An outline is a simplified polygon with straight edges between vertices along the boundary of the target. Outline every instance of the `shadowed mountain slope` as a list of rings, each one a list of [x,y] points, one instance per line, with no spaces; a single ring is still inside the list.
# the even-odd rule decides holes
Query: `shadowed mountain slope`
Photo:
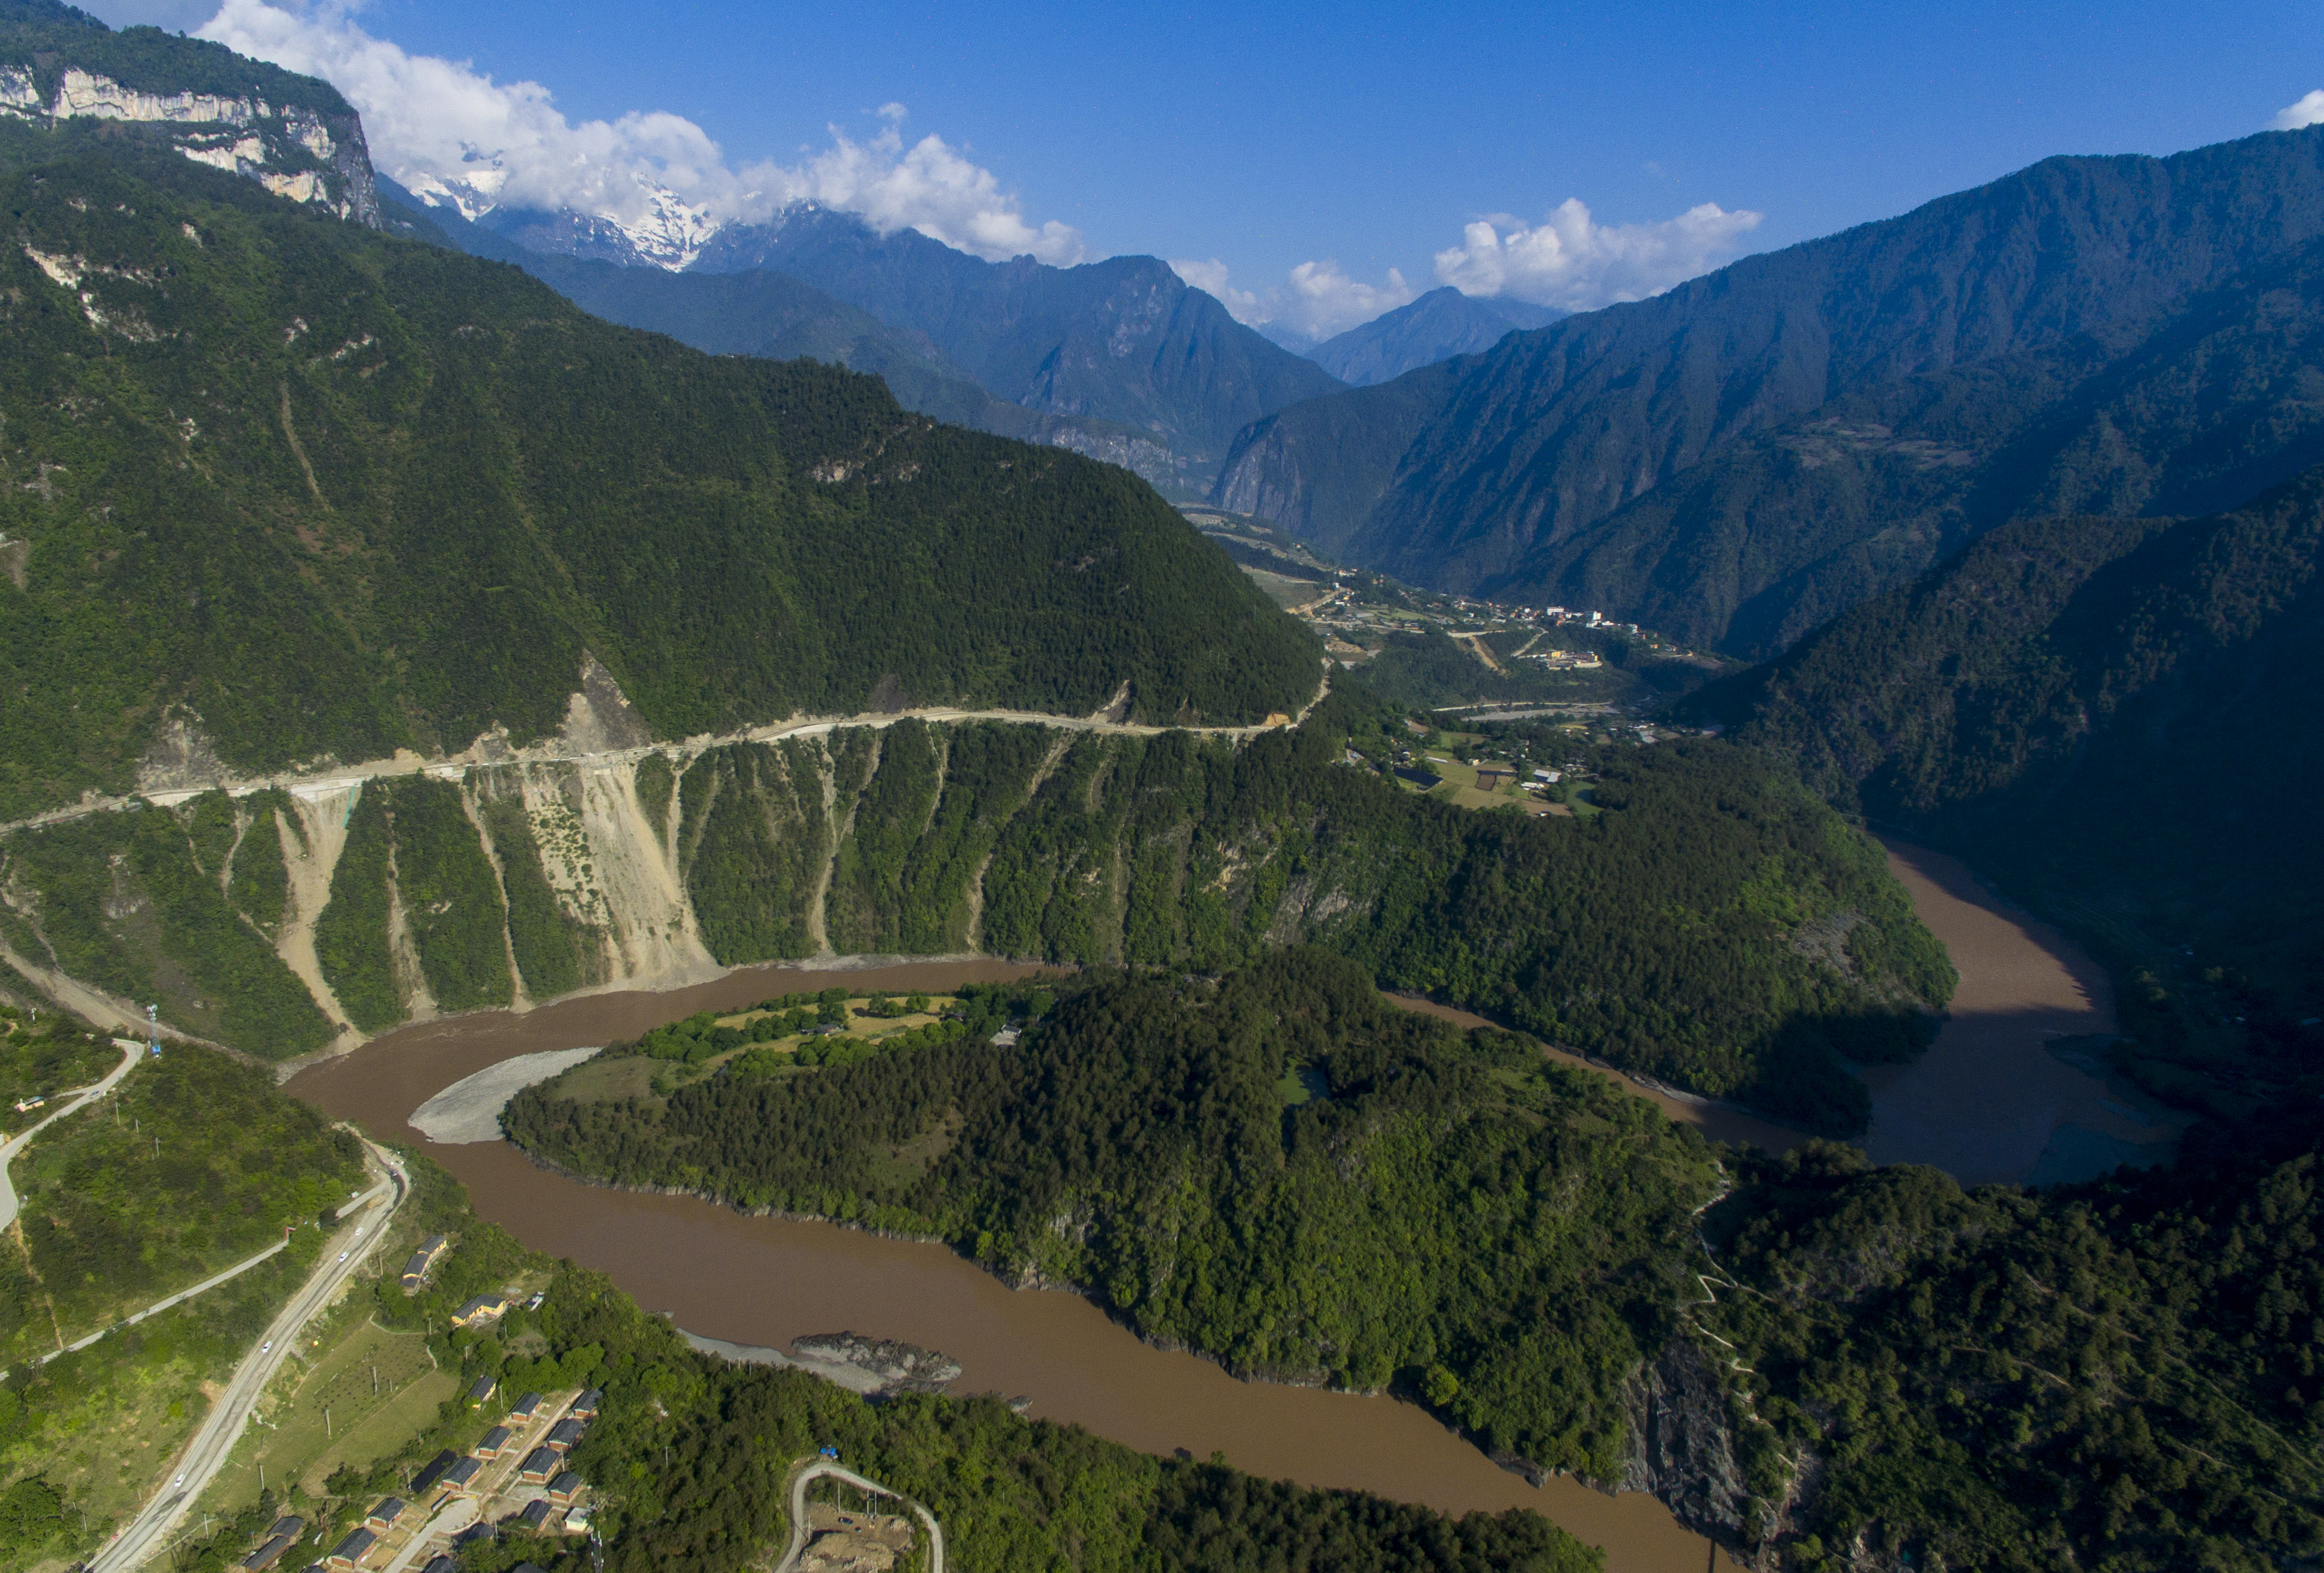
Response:
[[[2137,981],[2122,1003],[2158,1088],[2214,1095],[2220,1088],[2265,1090],[2315,1080],[2324,1035],[2301,1024],[2324,1012],[2324,849],[2312,826],[2313,783],[2324,770],[2324,715],[2312,679],[2324,666],[2324,468],[2227,513],[2191,520],[2070,518],[2016,521],[1990,531],[1948,562],[1840,617],[1775,661],[1703,690],[1681,707],[1794,759],[1829,796],[1879,822],[1961,851],[2037,906],[2070,922]],[[2236,974],[2206,979],[2204,1022],[2168,1005],[2165,985],[2183,954]]]
[[[1650,300],[1575,317],[1397,383],[1296,405],[1241,433],[1215,493],[1220,501],[1337,541],[1357,561],[1446,589],[1603,596],[1607,610],[1653,621],[1649,608],[1703,601],[1728,611],[1773,589],[1776,603],[1754,615],[1747,640],[1779,639],[1812,617],[1918,571],[1952,544],[2048,494],[2011,446],[2094,391],[2099,374],[2144,364],[2157,442],[2199,421],[2158,407],[2212,400],[2190,364],[2171,372],[2162,356],[2208,310],[2233,312],[2224,299],[2198,303],[2248,269],[2286,265],[2324,230],[2324,130],[2261,135],[2169,157],[2058,158],[1904,216],[1739,262]],[[1871,506],[1829,529],[1832,476],[1771,460],[1748,501],[1674,501],[1702,461],[1813,418],[1901,433],[1912,383],[1925,404],[1977,403],[1964,434],[1932,436],[1944,467],[1976,472],[1998,488],[1931,551],[1902,553],[1859,585],[1818,582],[1802,620],[1782,614],[1785,583],[1850,545],[1860,560],[1881,551]],[[2144,469],[2202,470],[2205,463],[2107,441],[2096,415],[2067,490],[2097,496],[2135,492]],[[1738,575],[1717,534],[1741,518],[1763,562]],[[1689,627],[1690,638],[1727,639],[1725,618],[1713,612]],[[1601,538],[1588,532],[1628,506],[1642,511]],[[2264,483],[2298,463],[2291,454],[2254,470]]]
[[[1062,270],[1025,258],[991,264],[908,229],[881,236],[853,216],[809,206],[785,214],[770,225],[729,227],[706,245],[692,267],[699,273],[771,270],[801,280],[894,327],[924,336],[993,394],[1042,413],[1096,418],[1149,434],[1187,462],[1188,478],[1206,484],[1237,430],[1268,412],[1340,386],[1329,373],[1236,322],[1215,299],[1187,286],[1157,258],[1127,256]]]

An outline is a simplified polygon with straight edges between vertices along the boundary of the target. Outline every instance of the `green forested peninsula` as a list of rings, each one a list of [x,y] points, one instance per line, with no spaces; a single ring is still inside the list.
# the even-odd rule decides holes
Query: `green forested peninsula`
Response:
[[[1499,1450],[1607,1480],[1622,1471],[1622,1380],[1667,1332],[1687,1215],[1715,1192],[1714,1164],[1702,1140],[1597,1075],[1554,1067],[1523,1040],[1405,1012],[1379,998],[1363,968],[1318,951],[1295,948],[1219,980],[1120,978],[1069,993],[1011,1047],[972,1038],[776,1081],[729,1075],[675,1091],[666,1106],[571,1102],[548,1083],[510,1105],[506,1128],[537,1155],[622,1182],[680,1183],[737,1201],[945,1237],[1010,1277],[1087,1288],[1147,1338],[1212,1352],[1243,1372],[1365,1389],[1397,1383],[1418,1391]]]
[[[1069,454],[946,428],[899,409],[876,380],[816,364],[713,358],[586,316],[515,269],[390,237],[273,198],[253,184],[83,124],[53,131],[0,123],[0,198],[16,239],[0,262],[0,816],[131,786],[167,718],[185,723],[171,757],[252,773],[321,760],[460,750],[501,727],[516,741],[556,732],[593,655],[656,732],[678,737],[781,716],[938,702],[1092,713],[1128,685],[1134,715],[1243,722],[1300,707],[1316,685],[1313,644],[1134,476]]]
[[[547,1083],[511,1104],[509,1130],[539,1154],[616,1180],[692,1185],[735,1200],[940,1234],[1019,1282],[1074,1283],[1147,1337],[1214,1351],[1254,1373],[1395,1384],[1462,1421],[1487,1445],[1661,1495],[1693,1523],[1804,1573],[1855,1567],[2279,1568],[2324,1552],[2324,1267],[2317,1123],[2198,1136],[2181,1165],[2039,1194],[1997,1186],[1967,1193],[1936,1170],[1871,1167],[1855,1149],[1813,1143],[1782,1160],[1711,1148],[1608,1081],[1549,1067],[1522,1039],[1393,1013],[1342,961],[1295,950],[1211,984],[1174,976],[1099,980],[1044,1003],[1020,988],[1016,1008],[1037,1013],[1016,1044],[985,1044],[991,998],[974,1039],[773,1080],[720,1076],[655,1103],[573,1103]]]
[[[1405,794],[1346,760],[1350,737],[1379,739],[1379,718],[1361,699],[1342,694],[1298,729],[1235,747],[1176,732],[1150,739],[1060,736],[1000,725],[925,731],[911,723],[832,742],[829,774],[854,816],[833,862],[825,917],[835,947],[924,952],[964,950],[1087,963],[1234,965],[1270,945],[1308,937],[1366,963],[1387,986],[1437,994],[1619,1063],[1842,1135],[1860,1128],[1868,1104],[1838,1061],[1908,1058],[1921,1044],[1925,1010],[1950,997],[1951,972],[1870,843],[1765,759],[1714,741],[1609,751],[1595,797],[1609,812],[1587,823],[1465,812]],[[742,745],[702,755],[678,783],[678,855],[706,941],[728,964],[807,953],[825,821],[823,754],[804,744]]]

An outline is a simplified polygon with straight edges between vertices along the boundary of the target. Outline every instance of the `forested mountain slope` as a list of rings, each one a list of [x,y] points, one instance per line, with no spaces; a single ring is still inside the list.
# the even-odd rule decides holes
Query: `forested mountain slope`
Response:
[[[374,226],[379,223],[377,198],[363,130],[354,109],[329,84],[235,54],[222,45],[143,26],[114,32],[87,14],[54,0],[0,0],[0,119],[77,131],[116,151],[159,152],[252,179],[279,197]]]
[[[2217,395],[2197,391],[2209,335],[2225,330],[2188,302],[2247,269],[2283,262],[2324,232],[2324,129],[2264,135],[2163,158],[2059,158],[1882,223],[1739,262],[1646,301],[1582,315],[1508,341],[1444,377],[1429,368],[1400,401],[1370,390],[1295,406],[1243,434],[1216,493],[1224,504],[1296,524],[1364,562],[1420,583],[1515,593],[1570,587],[1638,600],[1605,606],[1626,616],[1697,599],[1728,610],[1854,547],[1856,561],[1897,558],[1876,589],[1927,564],[1912,543],[1881,537],[1871,510],[1816,469],[1818,455],[1775,451],[1757,496],[1719,501],[1753,527],[1744,548],[1693,522],[1676,501],[1590,549],[1577,536],[1738,441],[1822,411],[1849,429],[1894,425],[1912,406],[1833,404],[1917,378],[1958,374],[1923,396],[1931,436],[1868,435],[1872,446],[1898,441],[1904,464],[1994,465],[1987,476],[2038,507],[2043,479],[2019,474],[2012,442],[2050,443],[2058,475],[2090,495],[2136,490],[2145,469],[2202,469],[2207,459],[2169,457]],[[2039,427],[2056,413],[2103,437],[2106,400],[2141,383],[2144,400],[2175,404],[2145,419],[2158,453],[2126,440],[2109,447]],[[2043,350],[2052,359],[2002,373],[1999,394],[1968,373]],[[1989,518],[1963,504],[1975,527],[1999,521],[2016,502],[2001,500]],[[1320,483],[1337,488],[1328,513],[1305,501]],[[1790,625],[1770,612],[1755,623],[1770,640]],[[1950,400],[1977,405],[1950,427],[1940,410]],[[2223,299],[2208,308],[2232,321],[2238,305]],[[2282,309],[2259,290],[2251,314]],[[1825,609],[1856,591],[1823,587]],[[2113,362],[2123,387],[2100,385]]]
[[[1411,796],[1343,760],[1352,728],[1385,758],[1376,720],[1336,695],[1300,728],[1240,745],[1186,735],[1078,737],[1012,722],[842,728],[826,736],[466,768],[451,779],[403,776],[90,815],[0,839],[0,937],[15,955],[130,999],[155,999],[188,1030],[272,1058],[323,1048],[345,1024],[372,1033],[418,1016],[536,1000],[604,981],[665,983],[746,963],[826,953],[991,953],[1074,962],[1218,968],[1305,938],[1360,960],[1385,982],[1493,1012],[1616,1062],[1837,1134],[1861,1129],[1868,1105],[1843,1062],[1910,1057],[1952,975],[1870,844],[1765,759],[1719,742],[1616,750],[1597,763],[1599,814],[1588,822],[1472,813]]]
[[[1428,291],[1411,302],[1336,336],[1306,352],[1307,357],[1354,388],[1390,381],[1407,371],[1456,355],[1489,350],[1510,331],[1544,327],[1567,313],[1510,298],[1471,297],[1449,286]]]
[[[1683,707],[1732,723],[1736,738],[1794,758],[1826,792],[1880,822],[1960,850],[2033,901],[2072,924],[2133,978],[2134,1057],[2157,1089],[2215,1099],[2227,1092],[2311,1099],[2319,1086],[2324,1035],[2304,1022],[2324,1013],[2324,849],[2313,824],[2314,784],[2324,767],[2324,713],[2311,680],[2324,660],[2324,469],[2225,514],[2184,520],[2078,518],[2019,521],[1991,531],[1944,565],[1836,620],[1777,660],[1701,692]]]
[[[1817,624],[1931,565],[2004,520],[2067,514],[2194,515],[2222,511],[2324,459],[2324,418],[2312,387],[2324,322],[2324,241],[2252,266],[2151,317],[2077,335],[2064,343],[1846,395],[1771,433],[1745,437],[1494,582],[1497,595],[1610,607],[1682,639],[1747,656],[1770,656]]]
[[[1292,949],[1218,980],[1113,978],[1074,992],[1008,1047],[968,1038],[799,1076],[728,1073],[675,1091],[666,1105],[571,1102],[555,1081],[523,1092],[505,1116],[511,1135],[538,1157],[624,1184],[689,1182],[733,1201],[943,1237],[1011,1279],[1084,1288],[1146,1338],[1214,1354],[1247,1374],[1371,1390],[1423,1372],[1434,1402],[1501,1451],[1608,1481],[1620,1476],[1625,1442],[1620,1386],[1666,1328],[1688,1214],[1717,1193],[1713,1154],[1700,1137],[1600,1077],[1552,1064],[1511,1034],[1461,1031],[1380,1000],[1363,969],[1317,952]],[[934,1128],[946,1137],[925,1166],[881,1159]]]
[[[1299,708],[1316,685],[1312,642],[1136,478],[1072,455],[962,432],[901,411],[874,380],[816,365],[714,358],[592,318],[516,270],[391,238],[275,200],[251,183],[158,152],[140,162],[99,136],[0,123],[0,151],[15,169],[0,191],[20,241],[5,256],[0,385],[6,584],[0,588],[0,814],[127,786],[171,717],[235,770],[460,750],[503,728],[516,741],[556,731],[592,655],[657,733],[678,736],[807,713],[951,700],[1088,713],[1130,684],[1131,709],[1148,715],[1248,719]]]
[[[1096,418],[1148,433],[1186,461],[1186,481],[1206,485],[1237,430],[1265,414],[1339,386],[1329,373],[1234,321],[1217,299],[1187,286],[1157,258],[1125,256],[1064,270],[1023,258],[991,264],[908,229],[881,236],[854,216],[809,205],[787,211],[770,225],[731,225],[704,248],[692,271],[715,273],[768,269],[801,280],[902,330],[920,334],[998,397],[1045,413]]]

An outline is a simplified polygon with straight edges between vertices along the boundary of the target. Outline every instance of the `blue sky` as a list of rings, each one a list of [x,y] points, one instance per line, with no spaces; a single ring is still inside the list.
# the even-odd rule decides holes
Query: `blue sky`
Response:
[[[1068,225],[1078,238],[1056,258],[1139,252],[1224,266],[1222,292],[1256,291],[1241,309],[1261,315],[1298,264],[1333,262],[1351,284],[1383,289],[1393,267],[1411,290],[1488,277],[1436,261],[1480,218],[1536,225],[1568,198],[1587,205],[1590,226],[1655,226],[1703,205],[1759,215],[1677,235],[1657,254],[1642,227],[1630,271],[1582,268],[1558,288],[1615,294],[1663,286],[1682,271],[1895,213],[2056,152],[2166,152],[2249,133],[2324,81],[2324,8],[2314,4],[1867,6],[1750,4],[1635,6],[1139,4],[605,5],[377,0],[352,13],[352,26],[410,53],[466,61],[497,82],[537,81],[576,124],[663,110],[698,124],[731,165],[799,164],[834,145],[830,126],[865,147],[893,122],[906,148],[927,134],[989,177],[1030,226]],[[99,15],[198,25],[215,0],[97,0]]]

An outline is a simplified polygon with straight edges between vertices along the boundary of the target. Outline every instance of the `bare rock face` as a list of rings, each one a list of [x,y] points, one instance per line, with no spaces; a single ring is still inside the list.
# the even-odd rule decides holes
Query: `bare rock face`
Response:
[[[1748,1493],[1736,1453],[1729,1405],[1717,1369],[1710,1357],[1685,1337],[1674,1338],[1660,1357],[1633,1374],[1625,1387],[1628,1455],[1618,1489],[1652,1493],[1689,1525],[1729,1541],[1743,1529]]]
[[[136,783],[140,791],[148,792],[206,788],[224,782],[232,775],[201,726],[200,718],[188,711],[174,708],[161,722],[140,766]]]
[[[626,698],[615,678],[592,654],[585,653],[579,690],[571,697],[561,732],[568,749],[575,753],[596,754],[642,747],[654,741],[651,728]]]
[[[962,1375],[962,1366],[941,1354],[902,1342],[843,1332],[835,1334],[811,1335],[795,1339],[790,1348],[802,1363],[845,1366],[872,1378],[872,1391],[886,1394],[939,1392]]]

